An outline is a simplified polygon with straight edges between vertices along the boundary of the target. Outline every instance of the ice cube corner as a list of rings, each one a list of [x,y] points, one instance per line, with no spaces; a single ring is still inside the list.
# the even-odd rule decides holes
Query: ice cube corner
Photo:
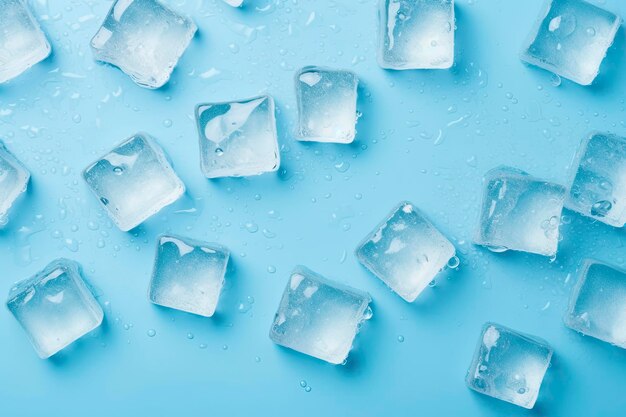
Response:
[[[270,330],[270,338],[274,343],[333,364],[344,364],[352,347],[356,335],[363,321],[368,320],[372,315],[370,306],[371,298],[368,293],[329,280],[303,266],[296,266],[288,281]]]
[[[483,327],[482,332],[466,377],[466,383],[469,388],[482,394],[529,409],[533,408],[537,400],[544,377],[549,367],[554,350],[542,339],[522,333],[494,323],[486,323]]]
[[[199,137],[200,159],[201,170],[207,178],[236,177],[259,175],[263,173],[276,171],[280,164],[280,155],[277,138],[274,100],[269,96],[265,95],[248,99],[225,102],[197,104],[195,111],[196,121]]]
[[[584,0],[546,0],[538,20],[520,56],[523,61],[554,73],[582,85],[590,85],[599,73],[600,67],[608,49],[612,44],[621,23],[621,18],[614,14]]]
[[[19,198],[21,194],[26,191],[30,178],[30,173],[15,157],[6,147],[2,141],[0,141],[0,228],[7,224],[9,219],[9,212]]]
[[[414,301],[419,295],[455,255],[455,247],[412,203],[404,201],[400,203],[361,243],[356,250],[357,260],[386,284],[395,292],[408,302]]]
[[[198,29],[191,19],[180,15],[156,0],[115,0],[101,26],[91,41],[91,48],[96,60],[115,66],[131,77],[134,82],[140,86],[153,89],[161,87],[169,81],[172,72]]]
[[[556,255],[559,239],[559,229],[566,192],[565,187],[532,176],[521,170],[505,166],[500,166],[485,173],[482,207],[474,243],[484,246],[495,252],[510,250],[527,252],[552,257]]]
[[[25,0],[0,0],[0,84],[18,76],[31,67],[48,57],[51,51],[50,45],[39,24],[31,12],[29,5]]]
[[[568,309],[564,319],[566,326],[581,333],[609,343],[622,348],[626,350],[626,271],[617,268],[598,261],[588,259],[583,262],[578,280],[572,291]]]
[[[160,236],[158,240],[156,257],[149,289],[149,300],[155,304],[210,318],[215,312],[224,281],[230,253],[224,246],[169,234]]]
[[[355,73],[345,70],[314,66],[306,66],[296,72],[295,78],[298,113],[297,139],[303,141],[311,141],[341,143],[352,143],[356,135],[357,111],[357,95],[358,79]]]
[[[79,263],[65,259],[57,259],[48,264],[44,269],[28,279],[18,282],[11,290],[6,304],[8,308],[24,330],[37,353],[43,359],[50,357],[100,325],[104,315],[101,307],[81,277]]]
[[[138,133],[118,145],[84,170],[83,176],[87,184],[116,225],[123,231],[128,231],[134,228],[165,207],[180,198],[185,192],[185,186],[173,170],[164,152],[152,137],[144,133]]]

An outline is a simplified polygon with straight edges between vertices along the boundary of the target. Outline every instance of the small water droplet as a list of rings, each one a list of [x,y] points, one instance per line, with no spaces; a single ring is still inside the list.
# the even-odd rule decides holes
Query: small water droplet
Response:
[[[217,156],[222,156],[224,153],[223,149],[218,147],[218,148],[214,149],[216,150],[214,151]]]
[[[272,265],[269,265],[267,268],[267,272],[272,274],[276,272],[276,267]]]
[[[152,337],[156,336],[156,331],[154,329],[150,329],[147,331],[147,335],[148,337]]]
[[[612,204],[610,201],[606,200],[602,200],[597,202],[592,205],[591,210],[591,215],[593,216],[600,217],[604,217],[610,212],[612,208]]]
[[[399,335],[397,338],[397,340],[399,343],[403,343],[405,340],[404,336],[403,335]]]
[[[448,260],[447,264],[448,268],[453,269],[457,268],[460,264],[460,259],[456,256],[454,256]]]
[[[187,339],[194,339],[194,337],[195,337],[193,333],[189,332],[188,334],[187,332]]]

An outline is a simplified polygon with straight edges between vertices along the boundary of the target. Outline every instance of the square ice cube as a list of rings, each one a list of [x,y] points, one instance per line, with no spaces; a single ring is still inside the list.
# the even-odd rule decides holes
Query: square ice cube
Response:
[[[51,53],[51,47],[44,33],[30,11],[29,7],[25,0],[0,0],[0,83],[5,82],[19,75],[29,68],[46,58]]]
[[[144,133],[138,133],[117,146],[111,151],[85,169],[83,176],[89,186],[116,225],[123,231],[127,231],[137,226],[166,206],[172,203],[184,194],[185,187],[172,168],[164,152],[152,137]]]
[[[250,176],[278,170],[280,159],[277,139],[274,100],[269,96],[260,96],[254,98],[238,101],[215,103],[200,104],[196,106],[196,118],[199,135],[201,168],[207,178]]]
[[[197,28],[193,21],[176,13],[156,0],[116,0],[112,6],[102,25],[90,42],[95,59],[118,67],[140,86],[150,88],[158,88],[167,83],[174,68],[195,34]]]
[[[156,259],[149,290],[149,298],[152,303],[207,317],[211,317],[215,312],[222,287],[230,254],[228,250],[220,246],[191,239],[172,235],[163,235],[158,239]]]
[[[270,331],[270,339],[275,343],[305,354],[318,358],[333,364],[340,364],[344,363],[352,347],[353,341],[363,321],[371,318],[372,314],[369,305],[371,301],[369,294],[329,280],[302,266],[298,266],[291,274]]]
[[[9,211],[21,194],[26,191],[30,178],[30,174],[26,169],[7,149],[2,141],[0,141],[0,228],[7,224]]]
[[[606,133],[593,133],[583,140],[573,163],[572,183],[566,203],[566,207],[581,214],[615,227],[623,227],[626,222],[626,138]]]
[[[299,140],[306,141],[345,143],[351,143],[354,139],[356,133],[355,126],[357,119],[357,96],[358,78],[354,72],[313,66],[307,66],[298,71],[295,76],[298,111],[298,126],[297,135]]]
[[[41,358],[48,358],[100,325],[103,319],[103,310],[81,278],[79,265],[75,262],[65,259],[57,259],[49,264],[45,269],[32,277],[17,283],[11,290],[7,302],[7,307],[23,328],[36,351]]]
[[[418,296],[455,255],[455,248],[451,242],[437,230],[411,202],[402,202],[371,232],[359,246],[356,251],[357,258],[362,264],[405,300],[412,303]]]
[[[544,340],[524,334],[494,323],[486,323],[483,328],[482,333],[466,377],[466,383],[469,388],[486,395],[529,409],[533,408],[536,402],[543,379],[548,368],[554,351]]]
[[[557,74],[582,85],[590,85],[598,74],[600,67],[609,47],[613,42],[617,31],[621,23],[621,18],[610,12],[582,0],[546,0],[538,20],[521,54],[521,59],[526,62]]]
[[[626,271],[620,270],[600,262],[589,260],[585,260],[578,282],[573,289],[568,310],[565,316],[565,325],[585,335],[591,336],[620,347],[626,349]]]
[[[454,61],[454,35],[455,23],[454,0],[379,0],[379,36],[378,59],[379,65],[383,68],[398,70],[415,69],[446,69],[451,67]]]
[[[559,227],[566,191],[564,187],[531,176],[525,172],[511,167],[499,167],[489,171],[485,176],[484,181],[485,186],[479,225],[475,239],[476,244],[484,246],[495,252],[501,252],[507,250],[523,251],[551,257],[556,255],[559,238]]]

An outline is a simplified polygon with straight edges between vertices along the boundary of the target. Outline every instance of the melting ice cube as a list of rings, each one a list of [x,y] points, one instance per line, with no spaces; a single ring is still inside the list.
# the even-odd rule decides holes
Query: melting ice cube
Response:
[[[7,149],[4,144],[0,140],[0,228],[8,223],[8,215],[9,211],[19,197],[26,189],[30,178],[30,174],[26,169]]]

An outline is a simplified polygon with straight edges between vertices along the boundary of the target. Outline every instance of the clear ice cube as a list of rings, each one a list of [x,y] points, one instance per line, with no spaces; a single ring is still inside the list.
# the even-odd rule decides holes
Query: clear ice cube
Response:
[[[260,96],[254,98],[238,101],[200,104],[196,106],[196,118],[200,144],[200,158],[202,171],[207,178],[236,177],[256,175],[277,170],[280,162],[279,149],[277,139],[274,100],[269,96]]]
[[[622,19],[610,12],[582,0],[548,0],[545,5],[527,43],[521,54],[521,60],[547,70],[583,85],[590,85],[598,74],[600,67],[609,47],[613,42]]]
[[[95,59],[116,66],[131,77],[134,82],[143,87],[158,88],[167,83],[174,68],[195,34],[197,28],[193,21],[176,13],[156,0],[116,0],[100,28],[90,42]]]
[[[144,133],[138,133],[117,146],[111,151],[84,170],[83,177],[111,218],[122,231],[127,231],[137,226],[166,206],[172,203],[184,194],[185,187],[172,168],[164,152],[152,137]]]
[[[45,35],[41,29],[37,21],[33,16],[25,0],[0,0],[0,84],[16,77],[29,68],[46,58],[51,53],[51,47]]]
[[[313,66],[307,66],[298,71],[295,76],[298,111],[298,124],[297,135],[299,140],[342,143],[351,143],[354,139],[356,133],[355,126],[357,119],[357,96],[358,78],[354,72]]]
[[[626,138],[606,133],[593,133],[583,139],[573,164],[573,178],[568,197],[566,201],[566,207],[581,214],[615,227],[623,227],[626,222]]]
[[[455,255],[455,246],[435,228],[423,214],[410,202],[402,202],[369,234],[359,246],[356,251],[357,258],[362,264],[405,300],[412,303],[418,296]]]
[[[480,393],[529,409],[533,408],[537,400],[540,388],[553,354],[553,350],[546,342],[541,339],[521,333],[494,323],[486,323],[483,328],[482,333],[466,377],[466,383],[468,387]]]
[[[30,174],[26,169],[7,149],[2,141],[0,141],[0,228],[7,224],[9,211],[21,194],[26,191],[30,178]]]
[[[474,240],[476,244],[485,246],[496,252],[511,250],[527,252],[551,257],[556,255],[559,238],[559,227],[566,191],[563,186],[532,177],[526,172],[511,167],[498,167],[490,171],[485,175],[482,207],[477,234]]]
[[[383,68],[398,70],[415,69],[443,69],[450,68],[454,61],[454,35],[455,23],[454,0],[379,0],[379,46],[378,57],[379,65]]]
[[[329,280],[302,266],[298,266],[291,274],[270,331],[270,339],[275,343],[305,354],[318,358],[333,364],[341,364],[345,362],[352,347],[353,341],[363,321],[369,319],[372,314],[369,305],[371,301],[369,294]]]
[[[591,260],[585,260],[581,273],[572,293],[568,310],[565,316],[565,324],[572,329],[584,334],[626,349],[626,271],[620,270],[600,262]]]
[[[103,318],[103,310],[81,278],[79,265],[75,262],[65,259],[57,259],[49,264],[45,269],[32,277],[18,283],[11,289],[7,302],[7,307],[23,328],[40,358],[48,358],[100,325]]]
[[[219,297],[224,283],[224,279],[229,258],[229,251],[222,246],[173,235],[163,235],[158,240],[155,264],[149,290],[149,298],[152,303],[171,308],[207,317],[213,316],[217,306]]]

